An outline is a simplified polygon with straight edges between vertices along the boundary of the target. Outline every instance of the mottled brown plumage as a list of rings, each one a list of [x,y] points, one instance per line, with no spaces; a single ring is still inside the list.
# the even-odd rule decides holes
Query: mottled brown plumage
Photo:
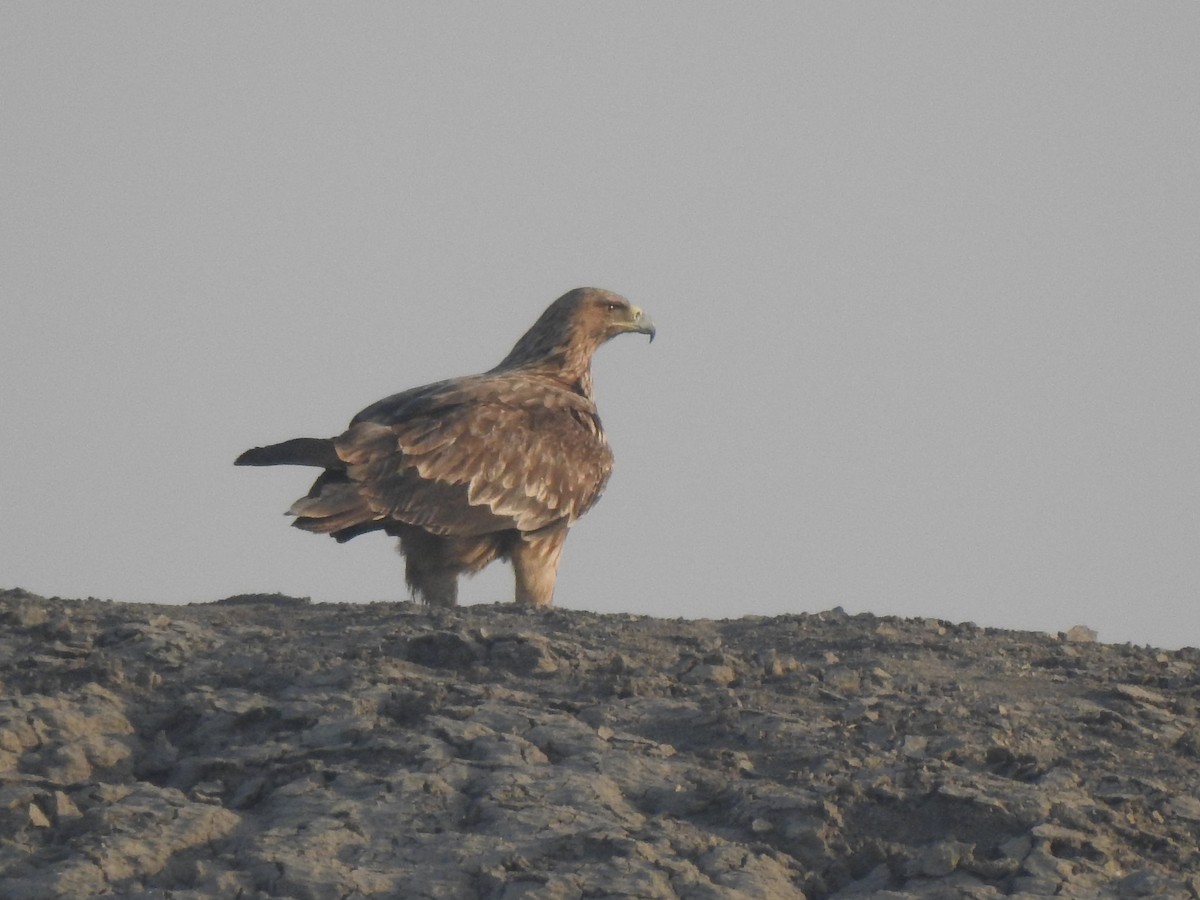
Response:
[[[593,402],[591,356],[603,342],[625,331],[655,335],[650,318],[622,297],[599,289],[579,288],[554,301],[499,365],[485,373],[426,385],[385,398],[357,414],[346,432],[332,439],[300,438],[244,452],[235,465],[310,465],[324,468],[307,495],[291,506],[295,527],[345,540],[378,529],[397,537],[406,561],[406,580],[414,596],[433,605],[454,606],[459,574],[474,574],[496,558],[513,561],[517,602],[545,607],[552,602],[559,559],[568,528],[600,499],[614,461]]]

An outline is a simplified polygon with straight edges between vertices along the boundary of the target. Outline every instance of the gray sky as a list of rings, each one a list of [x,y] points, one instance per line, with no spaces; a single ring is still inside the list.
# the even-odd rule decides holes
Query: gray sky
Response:
[[[833,607],[1053,631],[1084,622],[1110,641],[1200,645],[1200,3],[953,3],[308,4],[7,3],[0,6],[0,504],[0,584],[51,594],[176,603],[275,589],[328,602],[401,598],[403,565],[381,534],[338,544],[288,527],[282,511],[308,488],[310,470],[233,468],[241,449],[294,436],[335,434],[366,404],[403,388],[492,367],[551,300],[578,284],[616,289],[655,316],[659,339],[618,338],[597,355],[597,398],[618,462],[605,497],[568,539],[556,597],[560,606],[690,617],[819,610]],[[463,587],[466,603],[511,599],[511,571],[497,565]]]

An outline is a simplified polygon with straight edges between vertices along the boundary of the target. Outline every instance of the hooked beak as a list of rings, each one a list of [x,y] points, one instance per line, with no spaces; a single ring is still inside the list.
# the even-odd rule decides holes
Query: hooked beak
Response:
[[[652,343],[656,334],[656,328],[650,317],[640,307],[630,307],[630,314],[631,320],[626,329],[631,332],[647,334],[651,343]]]

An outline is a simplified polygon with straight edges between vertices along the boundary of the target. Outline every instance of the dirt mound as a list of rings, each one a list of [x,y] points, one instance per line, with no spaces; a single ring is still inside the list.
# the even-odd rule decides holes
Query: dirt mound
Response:
[[[148,898],[787,898],[1200,897],[1200,652],[1095,644],[1084,629],[1060,637],[840,612],[708,622],[557,611],[530,613],[506,605],[436,612],[407,605],[320,605],[273,594],[184,607],[47,599],[13,590],[0,593],[0,883],[5,900],[107,895]]]

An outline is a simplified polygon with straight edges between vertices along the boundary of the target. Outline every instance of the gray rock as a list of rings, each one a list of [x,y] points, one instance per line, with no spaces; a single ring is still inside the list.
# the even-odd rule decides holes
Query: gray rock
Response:
[[[908,877],[940,878],[949,875],[957,869],[962,859],[973,851],[974,846],[956,841],[939,841],[915,851],[906,862],[905,873]]]
[[[430,897],[942,898],[1198,896],[1200,656],[929,621],[830,613],[713,622],[490,607],[426,611],[408,604],[332,605],[254,597],[178,608],[60,600],[0,591],[0,896],[7,898],[118,896],[159,900]]]

